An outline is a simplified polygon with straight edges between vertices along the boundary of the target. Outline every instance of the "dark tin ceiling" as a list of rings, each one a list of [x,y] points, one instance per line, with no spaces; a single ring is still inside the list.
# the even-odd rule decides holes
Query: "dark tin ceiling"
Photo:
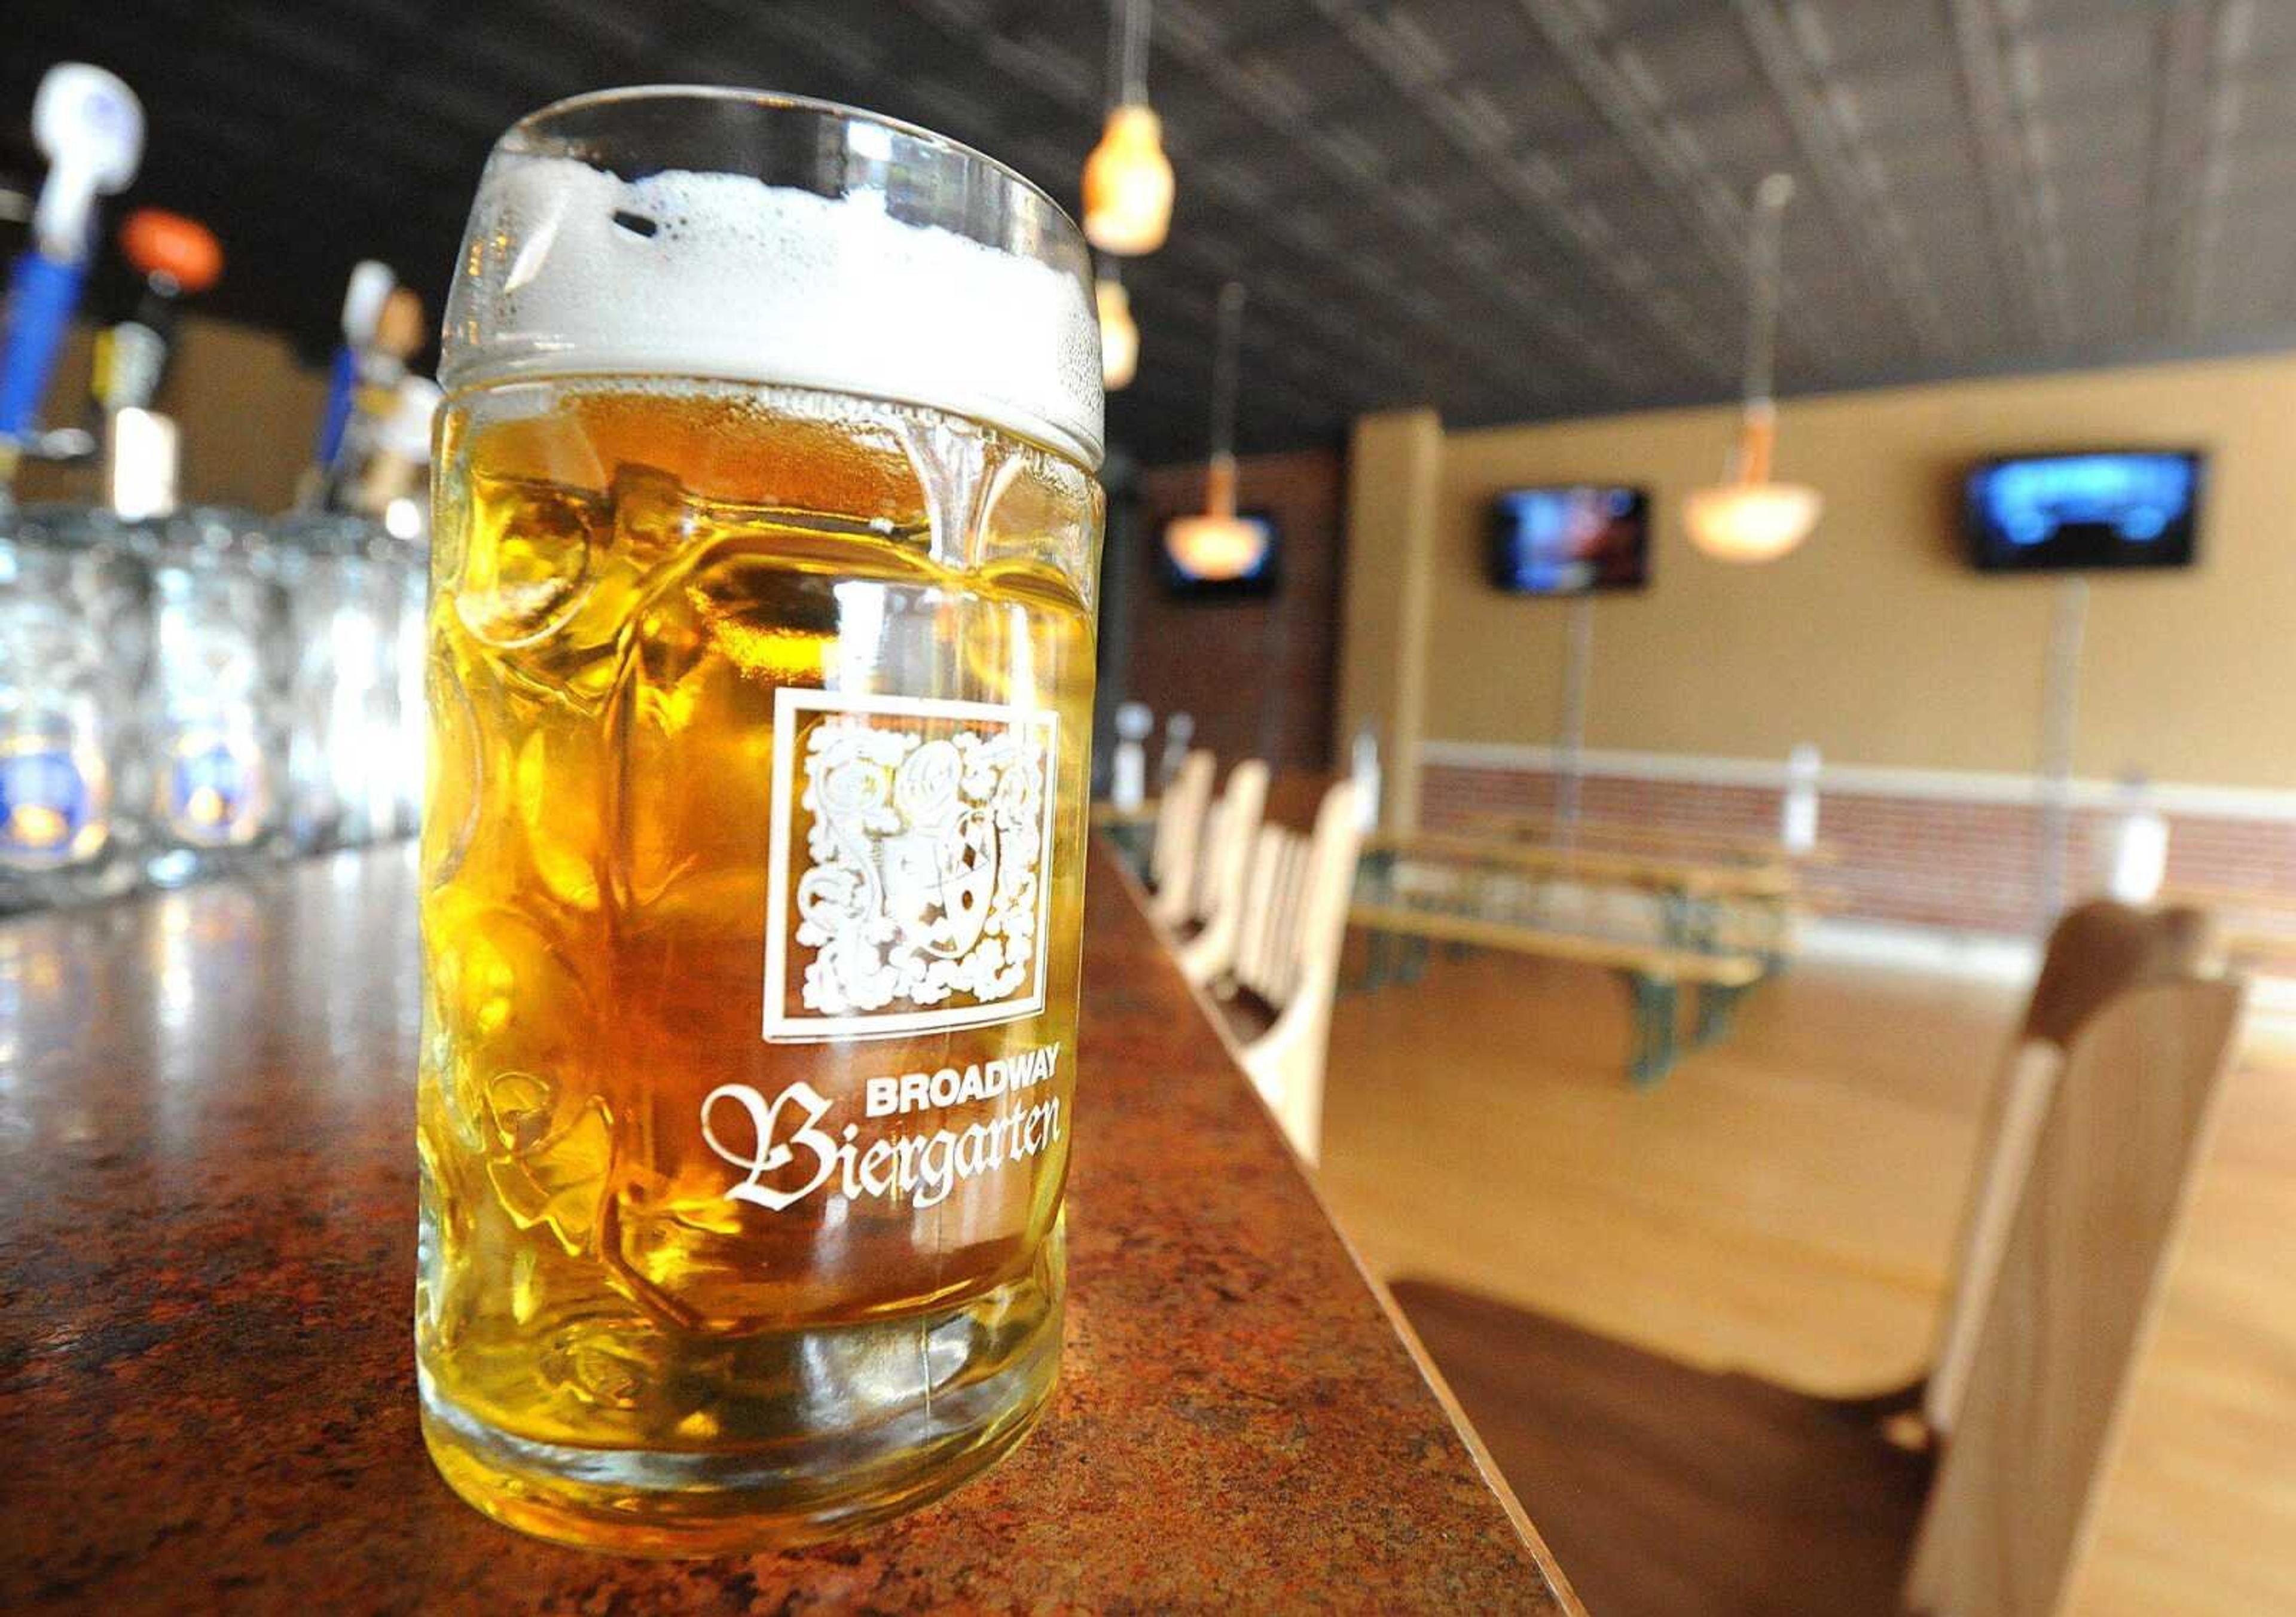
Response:
[[[1426,401],[1468,425],[1729,395],[1739,360],[1745,198],[1762,172],[1783,167],[1802,182],[1788,229],[1784,388],[2274,343],[2296,325],[2296,3],[2272,0],[1160,0],[1150,81],[1178,176],[1179,204],[1168,248],[1127,268],[1144,338],[1140,380],[1111,401],[1111,437],[1149,461],[1201,453],[1214,292],[1232,274],[1250,286],[1242,435],[1245,448],[1334,440],[1363,409]],[[224,235],[231,261],[213,306],[324,348],[349,263],[384,256],[437,302],[487,145],[519,113],[576,90],[652,80],[753,84],[857,102],[941,129],[1013,162],[1070,204],[1103,107],[1106,12],[1082,0],[9,0],[0,21],[0,103],[20,167],[31,87],[49,61],[78,56],[119,70],[145,98],[152,135],[135,198],[203,215]]]

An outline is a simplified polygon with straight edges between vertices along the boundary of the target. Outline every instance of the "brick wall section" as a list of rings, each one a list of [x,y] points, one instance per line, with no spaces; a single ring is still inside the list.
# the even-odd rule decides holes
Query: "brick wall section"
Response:
[[[2169,851],[2168,880],[2173,884],[2243,888],[2255,887],[2283,893],[2296,891],[2296,822],[2258,821],[2224,818],[2182,817],[2173,822]]]
[[[1827,912],[1857,919],[2013,935],[2030,935],[2042,925],[2043,813],[2036,804],[1832,790],[1821,796],[1820,836],[1839,862],[1811,871]],[[1580,781],[1581,813],[1590,819],[1766,837],[1776,836],[1781,791],[1772,788],[1590,773]],[[2296,821],[2172,813],[2168,879],[2173,885],[2258,889],[2296,897]],[[1423,773],[1422,822],[1429,829],[1464,829],[1482,814],[1549,812],[1554,804],[1556,779],[1546,770],[1430,765]],[[2093,890],[2110,812],[2083,807],[2073,813],[2065,865],[2070,892]]]

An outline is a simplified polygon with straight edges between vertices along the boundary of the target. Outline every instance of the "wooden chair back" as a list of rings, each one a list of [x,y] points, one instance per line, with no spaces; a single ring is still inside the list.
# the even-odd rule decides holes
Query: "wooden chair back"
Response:
[[[1251,853],[1242,921],[1228,981],[1275,1013],[1266,1031],[1242,1044],[1237,1057],[1300,1155],[1312,1164],[1318,1155],[1329,1028],[1361,836],[1357,786],[1342,780],[1326,788],[1308,835],[1274,822],[1259,827]]]
[[[1937,1617],[2052,1617],[2062,1608],[2112,1451],[2131,1376],[2157,1314],[2162,1283],[2233,1049],[2243,990],[2237,981],[2186,976],[2138,984],[2095,1010],[2074,1033],[2035,1138],[2030,1170],[2007,1223],[1991,1304],[1984,1310],[1958,1414],[1925,1508],[1906,1586],[1907,1606]]]
[[[1186,920],[1195,886],[1197,861],[1216,769],[1214,755],[1207,750],[1191,751],[1160,797],[1150,862],[1151,915],[1166,927],[1176,927]]]
[[[1271,776],[1266,799],[1263,821],[1286,826],[1303,835],[1311,834],[1324,796],[1332,785],[1348,777],[1330,771],[1280,769]]]
[[[2103,898],[2081,904],[2062,917],[2051,934],[2021,1030],[2022,1038],[2047,1040],[2063,1048],[2093,1012],[2136,982],[2196,973],[2207,946],[2210,927],[2204,911],[2180,905],[2150,911]]]
[[[1954,1425],[1984,1312],[1994,1289],[2010,1221],[2024,1188],[2064,1051],[2074,1035],[2097,1009],[2136,984],[2196,972],[2208,941],[2207,917],[2187,907],[2149,911],[2102,899],[2067,911],[2052,931],[2017,1039],[2007,1053],[1979,1127],[1980,1149],[1965,1201],[1953,1270],[1953,1286],[1942,1315],[1922,1409],[1932,1433],[1944,1433]]]
[[[1270,773],[1267,764],[1249,757],[1232,765],[1218,800],[1206,814],[1186,920],[1196,928],[1179,943],[1178,962],[1185,976],[1201,987],[1225,974],[1234,956],[1242,913],[1245,881],[1252,843],[1260,827]]]

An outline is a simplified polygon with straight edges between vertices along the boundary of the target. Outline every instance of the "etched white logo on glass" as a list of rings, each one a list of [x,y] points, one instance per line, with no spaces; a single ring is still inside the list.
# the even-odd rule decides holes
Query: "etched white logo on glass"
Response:
[[[1046,863],[1053,831],[1056,714],[989,704],[786,690],[777,690],[763,1036],[775,1041],[889,1035],[1008,1022],[1041,1012],[1046,1001]]]

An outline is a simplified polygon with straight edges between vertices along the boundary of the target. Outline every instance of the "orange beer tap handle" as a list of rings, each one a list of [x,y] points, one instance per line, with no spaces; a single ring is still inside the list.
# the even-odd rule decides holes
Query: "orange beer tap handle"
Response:
[[[186,216],[155,208],[142,208],[128,216],[122,226],[119,239],[123,256],[138,274],[147,280],[164,275],[172,280],[181,292],[193,295],[205,290],[218,279],[223,266],[223,250],[216,236],[205,225]]]
[[[403,363],[421,348],[426,336],[423,305],[419,296],[408,287],[395,287],[386,300],[377,322],[373,341],[374,347]]]

